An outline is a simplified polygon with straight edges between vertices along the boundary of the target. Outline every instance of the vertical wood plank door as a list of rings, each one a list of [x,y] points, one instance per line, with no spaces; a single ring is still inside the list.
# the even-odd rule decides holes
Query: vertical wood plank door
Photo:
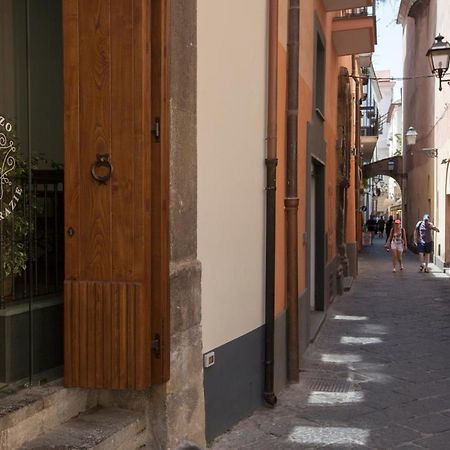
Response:
[[[150,2],[146,0],[64,0],[63,20],[64,36],[65,132],[65,385],[89,388],[122,389],[146,389],[151,383],[152,337],[151,296],[152,228],[151,165],[151,68],[150,61],[151,37]]]

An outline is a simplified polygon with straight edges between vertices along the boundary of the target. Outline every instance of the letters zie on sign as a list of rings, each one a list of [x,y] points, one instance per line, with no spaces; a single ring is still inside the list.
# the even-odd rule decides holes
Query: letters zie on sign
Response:
[[[16,207],[24,190],[19,186],[15,186],[16,152],[17,148],[15,142],[12,132],[14,127],[11,122],[6,119],[3,115],[0,115],[0,221],[4,220],[12,214]]]

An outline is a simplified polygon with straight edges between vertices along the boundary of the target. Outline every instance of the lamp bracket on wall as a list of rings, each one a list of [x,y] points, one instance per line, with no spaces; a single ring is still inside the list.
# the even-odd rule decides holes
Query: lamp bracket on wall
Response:
[[[436,148],[422,148],[421,151],[425,153],[427,157],[433,158],[437,158],[438,156],[438,149]]]

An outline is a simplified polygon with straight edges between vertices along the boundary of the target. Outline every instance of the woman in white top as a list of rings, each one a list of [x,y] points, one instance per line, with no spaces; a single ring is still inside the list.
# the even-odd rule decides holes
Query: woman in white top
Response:
[[[407,248],[407,243],[406,234],[404,228],[402,228],[400,219],[396,219],[392,228],[388,239],[385,246],[388,250],[390,249],[392,254],[393,272],[396,272],[396,265],[398,261],[401,270],[403,270],[402,255],[405,248]]]

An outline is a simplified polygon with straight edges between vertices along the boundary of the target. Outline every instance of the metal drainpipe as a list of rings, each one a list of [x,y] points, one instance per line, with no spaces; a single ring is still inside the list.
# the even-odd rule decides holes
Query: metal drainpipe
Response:
[[[276,177],[277,155],[277,84],[278,30],[278,0],[268,0],[269,16],[268,94],[268,113],[266,146],[267,144],[266,171],[267,182],[266,191],[266,259],[265,324],[265,362],[264,385],[264,400],[268,406],[274,407],[277,401],[274,391],[274,374],[275,308],[275,226],[276,204]]]
[[[297,175],[298,117],[298,93],[299,71],[299,0],[290,0],[289,5],[288,20],[287,91],[287,95],[286,164],[286,196],[284,201],[286,222],[287,284],[287,323],[288,345],[288,367],[287,374],[289,382],[297,382],[299,378],[299,364],[298,283],[298,213],[299,200],[297,189]]]

